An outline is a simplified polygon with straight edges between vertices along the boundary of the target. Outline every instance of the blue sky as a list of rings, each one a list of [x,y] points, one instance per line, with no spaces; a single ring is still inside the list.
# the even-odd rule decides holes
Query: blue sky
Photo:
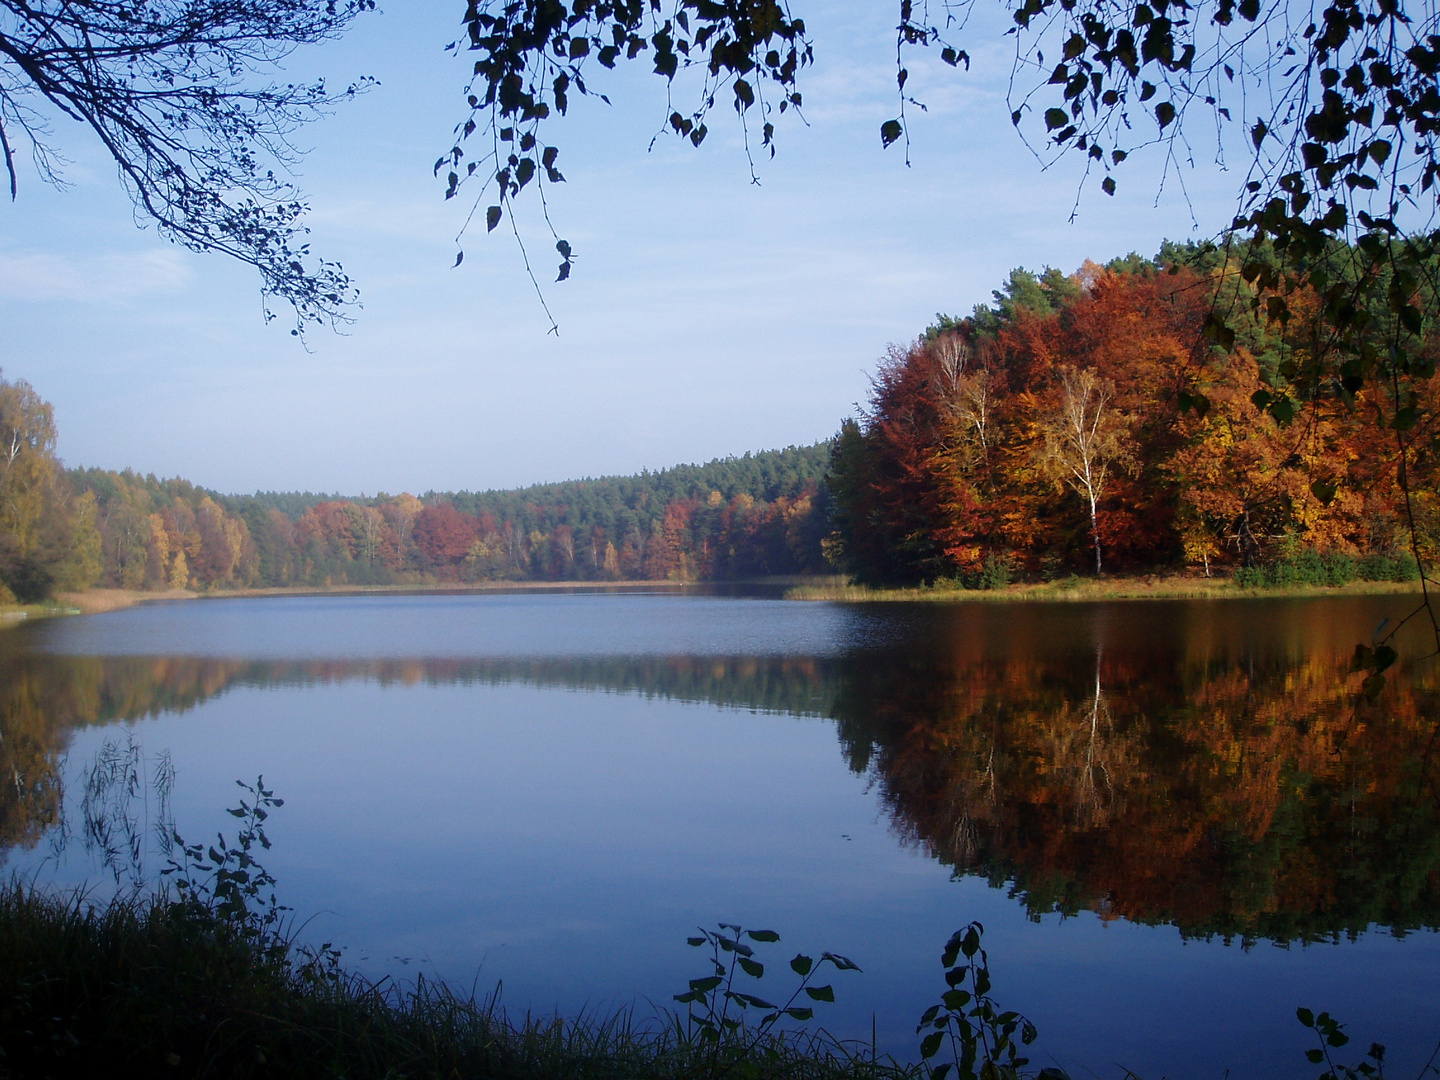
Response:
[[[976,62],[968,75],[917,55],[909,86],[930,111],[912,110],[912,165],[879,144],[878,124],[895,113],[893,11],[889,2],[798,5],[816,41],[816,65],[803,76],[807,126],[782,118],[777,159],[759,164],[760,186],[752,185],[733,115],[719,109],[703,148],[663,136],[646,151],[666,112],[662,83],[638,64],[602,85],[614,105],[582,100],[551,130],[568,183],[551,191],[551,216],[578,253],[572,280],[545,288],[560,333],[552,336],[511,237],[476,229],[464,239],[465,263],[451,269],[468,200],[445,202],[430,167],[451,141],[467,65],[441,50],[457,34],[463,4],[447,1],[394,6],[361,21],[345,39],[292,57],[292,76],[323,74],[340,85],[373,74],[382,85],[299,135],[308,152],[296,175],[310,202],[314,249],[343,263],[361,288],[364,307],[343,336],[316,330],[303,348],[282,320],[264,325],[255,274],[221,257],[181,251],[137,223],[112,167],[93,142],[57,120],[56,139],[70,161],[64,192],[22,173],[19,201],[0,209],[0,306],[5,377],[28,379],[55,407],[66,463],[179,475],[220,490],[413,491],[485,488],[635,471],[826,438],[866,395],[868,374],[890,343],[912,340],[938,311],[965,314],[1018,265],[1074,270],[1086,259],[1157,250],[1161,239],[1212,235],[1233,214],[1240,176],[1218,170],[1200,132],[1195,167],[1162,185],[1159,155],[1136,155],[1122,168],[1119,196],[1107,199],[1093,183],[1076,203],[1079,159],[1044,169],[1011,129],[1005,95],[1014,47],[997,13],[978,12],[962,38]],[[554,275],[549,236],[527,222],[542,281]]]

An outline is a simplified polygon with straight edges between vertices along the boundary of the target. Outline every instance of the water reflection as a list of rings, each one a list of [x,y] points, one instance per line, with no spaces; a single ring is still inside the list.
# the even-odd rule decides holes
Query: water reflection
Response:
[[[295,687],[362,680],[384,685],[520,684],[660,697],[833,720],[848,768],[872,779],[899,836],[955,870],[1009,889],[1029,913],[1097,911],[1104,917],[1177,926],[1185,934],[1291,941],[1354,933],[1376,924],[1396,930],[1440,926],[1440,780],[1434,760],[1437,688],[1429,665],[1402,666],[1378,701],[1358,700],[1348,653],[1387,608],[1376,601],[856,609],[837,647],[790,655],[578,655],[365,659],[230,659],[189,656],[78,656],[10,646],[0,662],[0,845],[30,847],[61,823],[62,762],[69,735],[79,727],[187,711],[235,687]]]
[[[1345,660],[1321,654],[1297,660],[1274,656],[1257,663],[1136,663],[1132,657],[1098,650],[1088,666],[1028,656],[970,662],[947,669],[902,655],[847,668],[835,714],[850,767],[874,776],[898,831],[958,872],[983,874],[996,886],[1007,883],[1032,915],[1093,909],[1106,917],[1175,925],[1187,934],[1309,940],[1381,925],[1399,930],[1440,924],[1440,842],[1432,745],[1436,713],[1434,687],[1406,678],[1375,702],[1358,701]]]

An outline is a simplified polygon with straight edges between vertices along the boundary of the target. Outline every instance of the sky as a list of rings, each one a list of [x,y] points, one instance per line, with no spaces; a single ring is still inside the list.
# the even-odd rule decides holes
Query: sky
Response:
[[[1079,158],[1044,166],[1011,128],[1006,92],[1015,47],[998,12],[979,11],[957,39],[974,57],[968,74],[923,53],[911,57],[909,90],[928,110],[910,109],[910,166],[899,144],[882,151],[878,127],[896,112],[893,5],[841,0],[796,5],[815,41],[816,64],[802,75],[805,120],[778,119],[776,159],[759,161],[754,185],[732,112],[719,105],[702,148],[657,133],[667,113],[663,84],[639,62],[598,86],[612,101],[581,100],[550,130],[567,182],[549,190],[550,216],[577,252],[572,279],[555,285],[552,241],[532,218],[520,217],[558,334],[537,298],[512,235],[474,228],[457,243],[471,200],[446,200],[431,170],[462,118],[466,62],[443,51],[461,29],[459,0],[393,5],[358,21],[344,38],[291,56],[288,77],[323,75],[335,86],[373,75],[381,85],[298,135],[307,152],[294,174],[309,203],[312,248],[343,264],[362,292],[353,325],[294,339],[284,318],[265,324],[257,275],[222,256],[177,249],[138,219],[102,150],[72,123],[55,121],[55,140],[69,161],[61,191],[22,171],[18,200],[0,208],[0,364],[7,379],[26,379],[54,406],[65,463],[182,477],[219,491],[296,490],[357,494],[487,489],[659,468],[828,438],[866,400],[869,375],[890,344],[911,342],[939,312],[966,315],[1018,266],[1066,270],[1133,251],[1154,255],[1162,240],[1212,237],[1233,215],[1241,175],[1217,167],[1214,146],[1195,145],[1195,163],[1163,177],[1159,154],[1131,156],[1113,199],[1080,184]]]

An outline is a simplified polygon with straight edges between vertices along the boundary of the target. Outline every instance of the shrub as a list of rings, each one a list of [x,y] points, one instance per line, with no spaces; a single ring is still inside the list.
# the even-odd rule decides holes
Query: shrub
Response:
[[[1404,582],[1417,579],[1420,571],[1413,557],[1406,555],[1371,554],[1360,557],[1338,552],[1324,553],[1288,543],[1281,557],[1264,565],[1237,568],[1232,579],[1236,586],[1246,588],[1274,588],[1290,586],[1339,587],[1355,580]]]

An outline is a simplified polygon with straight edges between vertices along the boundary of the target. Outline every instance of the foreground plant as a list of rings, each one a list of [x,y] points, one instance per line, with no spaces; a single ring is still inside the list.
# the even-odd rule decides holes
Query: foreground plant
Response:
[[[1352,1066],[1336,1061],[1332,1052],[1350,1043],[1349,1036],[1344,1033],[1343,1026],[1327,1012],[1316,1013],[1304,1007],[1297,1009],[1297,1018],[1302,1025],[1314,1032],[1318,1044],[1305,1052],[1307,1060],[1313,1064],[1323,1064],[1326,1070],[1318,1080],[1384,1080],[1386,1047],[1379,1043],[1372,1043],[1363,1060]],[[1440,1074],[1434,1067],[1436,1057],[1440,1055],[1440,1043],[1417,1074],[1417,1080],[1421,1080],[1429,1073]]]
[[[788,965],[801,980],[783,1004],[778,1005],[736,986],[737,975],[760,981],[767,971],[749,942],[768,944],[780,942],[779,934],[770,930],[747,930],[736,924],[721,923],[716,930],[701,929],[700,935],[687,938],[688,945],[699,948],[710,946],[712,974],[689,981],[689,991],[674,996],[674,1000],[687,1006],[685,1037],[718,1050],[722,1048],[745,1052],[776,1034],[775,1027],[784,1018],[804,1022],[814,1018],[813,1006],[796,1002],[835,1002],[832,985],[812,985],[812,981],[828,963],[835,971],[861,971],[848,957],[824,951],[818,962],[808,955],[797,954]],[[756,1023],[749,1022],[752,1008],[761,1014]]]
[[[922,1016],[916,1033],[931,1029],[920,1042],[920,1053],[929,1070],[930,1080],[943,1080],[953,1070],[959,1080],[1016,1080],[1029,1059],[1021,1055],[1021,1047],[1031,1045],[1038,1035],[1035,1025],[1015,1010],[999,1011],[990,995],[991,983],[987,955],[981,944],[984,926],[974,921],[951,936],[941,954],[948,990]],[[1067,1074],[1055,1068],[1044,1068],[1037,1076],[1043,1080],[1068,1080]],[[932,1066],[930,1061],[947,1047],[951,1059]]]

